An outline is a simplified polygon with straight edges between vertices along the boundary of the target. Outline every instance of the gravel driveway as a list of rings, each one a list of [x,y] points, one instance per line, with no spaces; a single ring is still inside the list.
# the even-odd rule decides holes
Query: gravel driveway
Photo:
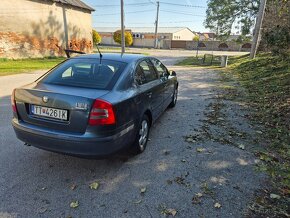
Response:
[[[151,130],[150,140],[145,153],[135,157],[124,154],[120,154],[104,160],[89,160],[66,156],[43,151],[33,147],[27,147],[17,140],[10,124],[11,114],[9,98],[2,95],[1,99],[0,116],[0,217],[162,217],[166,215],[180,217],[242,217],[249,201],[260,184],[261,179],[253,169],[254,159],[250,153],[234,147],[210,141],[194,144],[185,141],[185,137],[201,126],[204,118],[204,111],[211,100],[213,94],[212,89],[216,84],[216,74],[208,70],[174,67],[178,75],[180,84],[178,102],[175,108],[167,110],[155,124]],[[90,189],[89,185],[96,181],[100,184],[97,190]],[[78,208],[71,208],[69,204],[74,201],[78,201]],[[172,64],[177,58],[167,58],[167,64]]]

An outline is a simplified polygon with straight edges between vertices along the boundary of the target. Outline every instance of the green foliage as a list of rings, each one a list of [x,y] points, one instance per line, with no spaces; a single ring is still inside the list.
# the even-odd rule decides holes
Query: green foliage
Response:
[[[264,34],[266,45],[272,52],[274,55],[278,55],[287,56],[288,52],[290,48],[290,29],[287,27],[282,27],[278,26],[269,31]]]
[[[275,55],[286,56],[289,51],[290,47],[290,0],[268,0],[267,5],[265,17],[263,23],[263,32],[262,37],[261,48],[266,49],[270,51]]]
[[[250,42],[251,41],[251,37],[249,36],[240,35],[236,40],[233,40],[238,44],[243,44],[247,42]]]
[[[252,27],[254,23],[256,15],[258,11],[259,5],[260,0],[209,0],[207,9],[206,14],[205,26],[216,32],[219,38],[223,38],[221,39],[224,40],[230,35],[234,23],[236,22],[241,25],[241,32],[243,36],[249,34]]]
[[[195,35],[193,38],[193,41],[198,42],[200,40],[200,36],[199,35]]]
[[[93,44],[96,45],[100,43],[101,43],[102,38],[101,37],[97,31],[96,30],[92,30]]]
[[[125,45],[128,46],[132,45],[133,43],[133,38],[131,33],[127,31],[125,31]],[[114,33],[113,37],[115,42],[119,44],[121,44],[121,31],[119,30],[115,32]]]

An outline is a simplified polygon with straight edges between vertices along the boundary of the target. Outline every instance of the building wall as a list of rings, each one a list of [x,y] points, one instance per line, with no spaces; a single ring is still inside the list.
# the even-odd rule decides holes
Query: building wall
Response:
[[[215,41],[200,41],[199,50],[216,51],[241,51],[250,52],[251,48],[251,42],[249,43],[238,44],[238,43],[231,41],[227,42]],[[192,38],[189,40],[171,40],[170,38],[171,34],[163,34],[163,36],[166,36],[165,39],[161,39],[162,34],[160,34],[158,42],[158,48],[165,49],[175,49],[179,48],[182,49],[193,50],[197,49],[198,42],[192,40]],[[154,34],[143,34],[145,38],[133,39],[133,47],[154,47]],[[113,33],[99,33],[102,37],[101,45],[119,45],[113,41]]]
[[[1,0],[0,9],[0,57],[13,58],[38,57],[49,56],[62,56],[66,47],[66,31],[68,38],[68,45],[70,49],[81,50],[86,52],[90,52],[92,48],[92,37],[91,33],[92,29],[92,20],[90,11],[70,7],[48,1],[47,2],[36,0]],[[64,17],[66,17],[67,29],[65,29],[65,21]]]
[[[219,51],[243,51],[248,52],[252,49],[251,48],[250,46],[242,46],[251,44],[251,42],[249,43],[238,44],[238,43],[231,41],[226,42],[216,41],[200,41],[199,51],[200,50],[207,50],[212,51],[210,50]],[[198,42],[194,41],[188,41],[186,42],[186,46],[185,48],[189,50],[193,50],[197,49]],[[203,46],[202,44],[203,42]]]
[[[101,32],[97,32],[100,34],[101,38],[102,39],[100,44],[103,45],[119,45],[114,41],[113,37],[113,33]]]
[[[195,34],[188,29],[184,29],[182,30],[172,34],[172,38],[170,39],[175,40],[192,40],[195,35]]]
[[[143,37],[137,38],[133,38],[133,46],[138,47],[145,47],[149,48],[154,47],[155,41],[155,34],[151,33],[135,33],[135,32],[132,34],[139,34]],[[113,33],[103,32],[99,32],[99,33],[102,38],[101,44],[104,45],[117,45],[119,44],[115,43],[113,37]],[[158,41],[158,47],[162,47],[162,43],[164,39],[169,39],[173,36],[171,34],[165,33],[159,33],[158,36],[159,40]]]

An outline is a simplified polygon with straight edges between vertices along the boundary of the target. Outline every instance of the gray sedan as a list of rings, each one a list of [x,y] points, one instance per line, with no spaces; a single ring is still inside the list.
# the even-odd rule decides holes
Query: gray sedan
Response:
[[[139,55],[104,54],[103,56],[95,54],[92,55],[83,55],[66,60],[32,83],[14,90],[11,100],[14,117],[12,123],[16,134],[19,139],[27,144],[46,150],[73,155],[90,157],[105,156],[116,152],[124,148],[133,147],[136,153],[140,153],[145,150],[148,139],[150,128],[156,119],[169,107],[174,107],[177,101],[178,83],[175,71],[169,71],[157,58]]]

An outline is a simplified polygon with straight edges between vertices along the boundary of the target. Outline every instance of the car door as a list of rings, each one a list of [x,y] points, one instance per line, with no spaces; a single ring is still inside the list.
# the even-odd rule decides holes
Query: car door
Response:
[[[140,99],[143,103],[148,102],[152,115],[153,120],[157,119],[159,115],[160,115],[162,111],[163,97],[163,88],[162,84],[158,78],[158,76],[155,70],[153,65],[148,58],[146,58],[137,63],[135,73],[135,81],[137,82],[140,95]]]
[[[152,64],[153,62],[154,67],[158,74],[161,82],[162,83],[163,93],[163,107],[164,109],[168,107],[168,106],[172,100],[172,98],[174,90],[174,82],[168,79],[169,75],[169,73],[167,69],[159,60],[155,58],[151,58]]]

